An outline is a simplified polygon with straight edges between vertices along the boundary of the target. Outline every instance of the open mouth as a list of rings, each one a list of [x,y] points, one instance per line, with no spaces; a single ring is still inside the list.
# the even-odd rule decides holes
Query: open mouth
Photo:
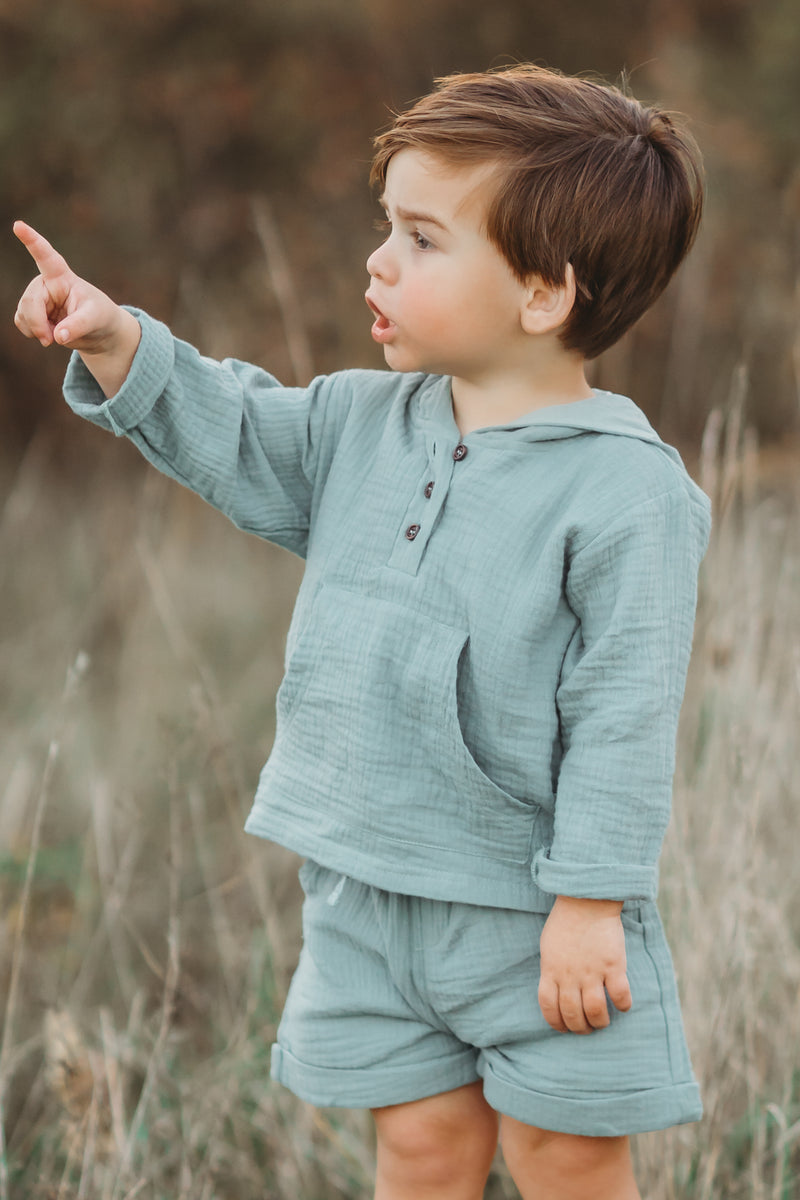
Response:
[[[393,335],[396,328],[395,323],[385,316],[373,301],[368,294],[364,296],[367,304],[376,317],[371,329],[371,335],[376,342],[383,343],[389,341]]]

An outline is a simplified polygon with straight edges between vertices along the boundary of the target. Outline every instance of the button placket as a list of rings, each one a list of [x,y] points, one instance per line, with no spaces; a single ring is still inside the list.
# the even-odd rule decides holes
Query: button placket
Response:
[[[453,457],[452,442],[449,446],[438,436],[428,440],[427,445],[429,460],[421,481],[416,484],[397,536],[387,566],[412,574],[416,574],[429,539],[436,525],[440,511],[446,499],[456,461]]]

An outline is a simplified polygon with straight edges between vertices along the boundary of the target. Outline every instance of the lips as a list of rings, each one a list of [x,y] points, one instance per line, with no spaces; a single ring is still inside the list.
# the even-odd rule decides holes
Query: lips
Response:
[[[379,308],[367,292],[365,299],[367,304],[376,317],[371,329],[371,335],[376,342],[383,344],[391,340],[396,329],[395,323],[388,318]]]

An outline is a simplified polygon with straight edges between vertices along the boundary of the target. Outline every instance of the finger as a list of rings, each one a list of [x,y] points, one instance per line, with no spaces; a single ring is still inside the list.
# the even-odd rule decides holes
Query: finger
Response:
[[[31,339],[35,338],[40,341],[42,345],[48,345],[49,343],[45,334],[37,334],[34,330],[31,323],[26,319],[24,313],[18,308],[14,316],[14,323],[18,330],[26,337]]]
[[[538,992],[539,1005],[546,1021],[555,1031],[564,1033],[568,1031],[562,1019],[559,1004],[559,993],[557,985],[552,981],[543,978],[540,982]]]
[[[604,987],[598,986],[584,988],[582,1000],[584,1014],[589,1025],[593,1029],[600,1029],[610,1025],[610,1020]]]
[[[66,261],[43,236],[23,221],[18,220],[14,223],[13,232],[31,254],[45,282],[72,273]]]
[[[14,321],[15,325],[25,337],[38,340],[42,346],[48,346],[52,343],[53,339],[49,332],[36,332],[29,323],[25,320],[23,315],[19,311],[15,314]]]
[[[559,989],[559,996],[558,1000],[561,1017],[568,1031],[579,1034],[585,1034],[591,1032],[591,1027],[587,1020],[584,1012],[582,996],[580,991],[576,989]]]
[[[616,1008],[620,1011],[627,1012],[632,1006],[632,996],[628,978],[625,970],[606,977],[605,986],[609,997]]]
[[[35,338],[45,347],[53,343],[53,333],[49,315],[50,299],[42,277],[38,277],[31,282],[20,300],[14,319],[15,325],[26,337]]]

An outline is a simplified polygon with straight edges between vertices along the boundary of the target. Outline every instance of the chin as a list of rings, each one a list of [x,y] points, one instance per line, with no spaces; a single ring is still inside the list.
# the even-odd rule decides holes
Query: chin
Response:
[[[403,372],[417,371],[424,369],[415,362],[411,356],[405,355],[400,352],[393,352],[393,348],[389,346],[384,346],[384,359],[387,367],[394,371]]]
[[[442,370],[414,354],[404,353],[400,350],[388,345],[384,347],[384,359],[387,367],[395,371],[403,373],[414,373],[443,374]]]

